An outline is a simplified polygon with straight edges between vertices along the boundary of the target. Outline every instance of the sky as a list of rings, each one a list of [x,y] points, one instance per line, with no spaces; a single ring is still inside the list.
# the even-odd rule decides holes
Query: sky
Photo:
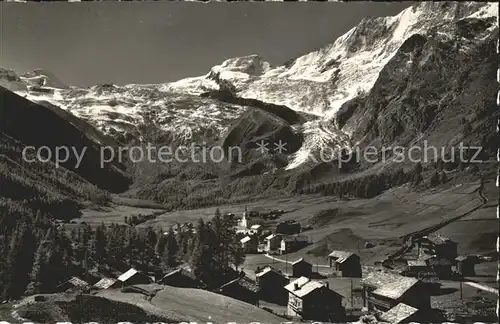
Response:
[[[88,86],[105,83],[123,84],[138,83],[158,83],[175,81],[183,78],[207,74],[212,66],[222,63],[227,58],[257,54],[274,66],[283,64],[287,60],[310,52],[322,46],[330,43],[356,25],[363,17],[395,15],[411,4],[405,3],[362,2],[358,3],[281,3],[277,2],[237,3],[159,2],[25,3],[10,3],[0,2],[0,67],[9,68],[22,73],[38,68],[50,71],[67,84],[77,86]]]

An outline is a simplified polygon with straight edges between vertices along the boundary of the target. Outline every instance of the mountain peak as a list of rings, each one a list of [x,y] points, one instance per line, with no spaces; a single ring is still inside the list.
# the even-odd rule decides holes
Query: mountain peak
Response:
[[[269,63],[263,60],[258,54],[247,55],[247,56],[231,58],[224,61],[223,63],[212,68],[211,71],[217,73],[226,72],[230,72],[238,74],[239,73],[245,74],[249,76],[259,76],[267,72],[271,67]]]
[[[32,86],[43,87],[47,87],[61,89],[69,89],[69,86],[63,82],[53,73],[44,69],[38,68],[20,75],[22,79]]]

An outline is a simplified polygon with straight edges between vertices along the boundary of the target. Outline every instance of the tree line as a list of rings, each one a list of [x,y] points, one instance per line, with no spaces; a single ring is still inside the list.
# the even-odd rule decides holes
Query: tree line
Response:
[[[172,227],[166,232],[150,227],[144,228],[115,224],[102,224],[93,230],[87,223],[76,229],[70,230],[56,224],[49,215],[38,212],[32,217],[4,208],[0,208],[0,225],[4,230],[0,236],[0,252],[4,257],[0,259],[0,295],[5,300],[19,298],[26,295],[53,292],[58,285],[71,276],[84,276],[89,273],[103,274],[124,271],[131,267],[151,273],[165,273],[180,265],[189,265],[194,277],[208,286],[218,286],[235,275],[235,269],[244,262],[244,254],[236,239],[236,234],[233,226],[235,221],[232,216],[222,215],[218,210],[210,221],[199,220],[194,227],[181,229],[180,224],[175,231]],[[12,217],[18,217],[13,222]]]

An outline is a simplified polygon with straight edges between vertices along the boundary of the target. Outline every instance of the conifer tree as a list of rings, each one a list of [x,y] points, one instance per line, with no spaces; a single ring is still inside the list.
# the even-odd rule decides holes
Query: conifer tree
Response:
[[[179,246],[176,238],[172,228],[170,228],[167,235],[166,236],[165,240],[165,244],[163,252],[163,258],[164,262],[167,266],[172,267],[176,266],[178,262],[177,257],[179,253]]]
[[[435,187],[435,186],[439,185],[440,181],[439,176],[437,172],[434,172],[431,177],[429,183],[431,187]]]

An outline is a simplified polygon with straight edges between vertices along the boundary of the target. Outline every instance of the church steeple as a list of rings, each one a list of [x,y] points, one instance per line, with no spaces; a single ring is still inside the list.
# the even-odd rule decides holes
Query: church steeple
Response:
[[[246,204],[245,206],[245,210],[242,217],[241,222],[241,226],[245,228],[247,228],[247,223],[248,209]]]

